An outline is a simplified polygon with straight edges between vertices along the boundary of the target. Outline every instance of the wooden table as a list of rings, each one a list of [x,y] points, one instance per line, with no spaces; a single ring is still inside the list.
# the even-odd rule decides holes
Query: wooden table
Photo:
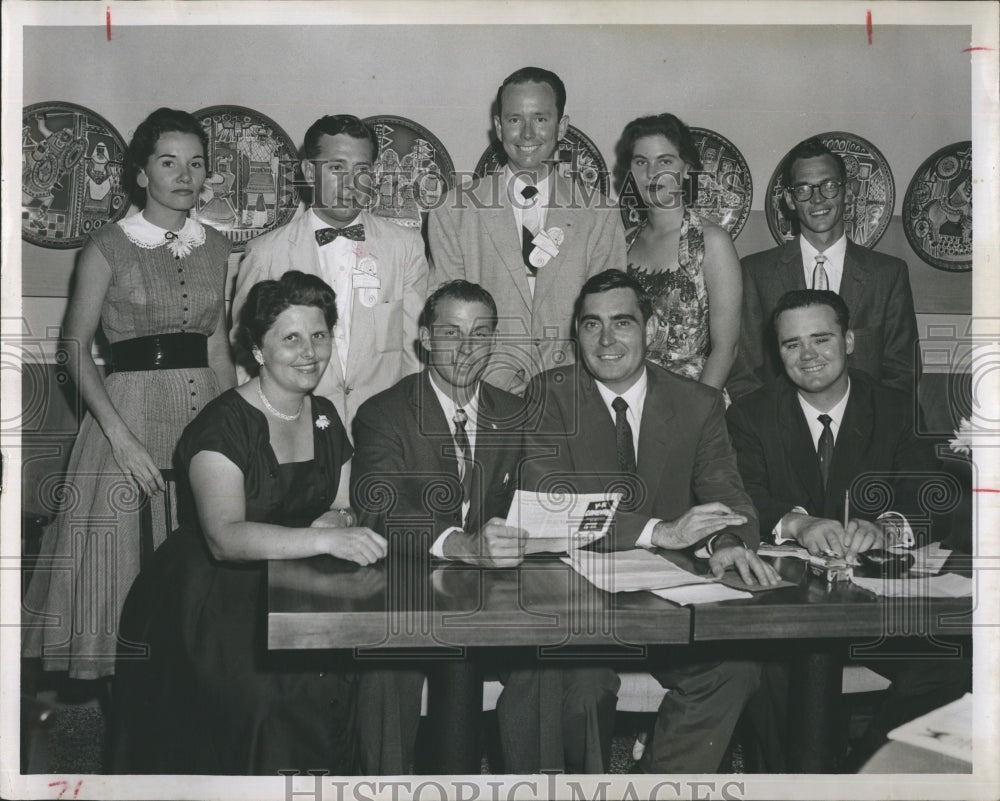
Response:
[[[797,585],[757,594],[752,598],[684,608],[646,592],[610,594],[596,589],[553,556],[531,557],[517,569],[481,569],[457,564],[439,565],[423,555],[362,568],[328,557],[269,563],[267,620],[268,646],[272,649],[355,649],[360,657],[376,657],[381,649],[431,649],[445,658],[431,683],[430,710],[450,745],[441,749],[446,761],[437,767],[443,773],[478,773],[478,735],[475,728],[482,699],[480,678],[464,655],[467,647],[542,646],[542,656],[549,648],[616,647],[628,656],[629,646],[674,645],[732,641],[737,655],[743,642],[787,644],[795,640],[797,692],[793,764],[796,772],[829,772],[833,766],[834,715],[840,693],[842,654],[846,642],[867,639],[874,648],[884,636],[961,635],[971,631],[971,599],[939,599],[912,601],[881,599],[854,585],[832,586],[806,574],[805,563],[790,559],[773,560],[781,575]],[[686,556],[670,553],[671,560],[695,568]]]

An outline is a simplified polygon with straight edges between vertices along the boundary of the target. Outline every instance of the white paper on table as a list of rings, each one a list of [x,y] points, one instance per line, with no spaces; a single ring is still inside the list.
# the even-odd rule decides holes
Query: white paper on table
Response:
[[[758,545],[757,556],[776,557],[786,557],[799,559],[808,561],[810,556],[808,550],[801,546],[788,544],[776,545],[768,543],[762,543]]]
[[[681,605],[688,605],[754,597],[752,593],[734,589],[720,583],[710,582],[709,583],[684,586],[667,589],[656,589],[650,591],[655,595]]]
[[[625,551],[609,552],[576,551],[562,559],[585,578],[600,589],[610,592],[623,592],[670,588],[687,585],[715,583],[715,578],[695,575],[653,552],[643,549],[634,549]]]
[[[851,582],[877,595],[887,597],[911,597],[916,598],[939,597],[972,597],[972,579],[949,573],[938,576],[905,578],[899,579],[853,577]]]
[[[911,551],[914,557],[914,564],[910,567],[910,572],[916,572],[934,574],[939,573],[952,551],[947,549],[942,549],[939,542],[935,542]],[[898,552],[895,548],[891,550]]]
[[[516,490],[506,520],[506,525],[523,529],[527,534],[525,553],[555,552],[560,553],[580,548],[606,535],[622,497],[621,493],[563,494],[557,495]]]
[[[973,758],[972,721],[972,693],[966,693],[962,698],[906,723],[888,733],[889,739],[913,745],[971,763]]]

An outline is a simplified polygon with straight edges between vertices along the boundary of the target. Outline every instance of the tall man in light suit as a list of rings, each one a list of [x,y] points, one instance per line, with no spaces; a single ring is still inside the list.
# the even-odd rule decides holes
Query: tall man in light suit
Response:
[[[785,204],[793,211],[801,232],[796,238],[773,249],[745,257],[742,261],[744,276],[744,299],[740,351],[728,388],[732,397],[740,397],[782,374],[781,364],[768,323],[779,298],[790,290],[810,288],[837,291],[852,312],[855,349],[849,358],[849,366],[866,372],[880,383],[906,393],[916,394],[920,370],[917,328],[906,262],[860,246],[846,239],[844,216],[847,176],[845,162],[817,139],[807,139],[794,147],[786,159],[783,175]]]
[[[319,276],[336,291],[339,318],[334,330],[336,346],[316,392],[335,404],[348,430],[358,408],[367,398],[395,384],[402,377],[420,369],[415,350],[418,317],[427,291],[428,270],[422,238],[415,230],[403,228],[369,213],[365,207],[372,197],[371,172],[379,149],[375,132],[356,117],[338,114],[318,119],[307,131],[301,153],[302,176],[313,185],[311,206],[286,225],[252,240],[240,265],[232,307],[235,321],[251,287],[261,280],[277,278],[291,268]]]
[[[610,270],[590,278],[581,289],[575,317],[581,364],[552,369],[538,376],[527,392],[535,426],[524,471],[524,487],[542,492],[571,485],[577,493],[620,491],[624,482],[636,483],[616,514],[612,530],[597,547],[620,549],[640,547],[685,551],[707,558],[716,577],[733,567],[746,583],[777,584],[777,573],[754,554],[758,541],[757,515],[742,486],[724,422],[721,392],[645,362],[646,349],[657,330],[651,302],[631,275]],[[652,675],[670,690],[661,704],[651,744],[640,763],[640,770],[656,773],[716,773],[744,705],[758,686],[759,665],[748,661],[704,662],[684,651],[652,666]]]
[[[363,404],[355,420],[355,450],[352,474],[352,501],[362,523],[386,535],[390,542],[390,560],[404,558],[401,549],[428,548],[434,557],[488,567],[514,567],[523,560],[524,532],[504,524],[523,458],[524,400],[481,381],[496,341],[497,310],[491,295],[478,285],[457,279],[438,288],[427,300],[420,327],[420,340],[429,360],[428,370],[406,378]],[[601,773],[607,768],[619,681],[610,668],[524,665],[493,654],[490,669],[498,671],[505,686],[496,705],[506,772],[535,773],[545,770]],[[424,675],[431,663],[375,667],[362,673],[359,694],[359,727],[364,772],[394,775],[411,771]],[[402,525],[405,543],[395,542],[392,529]],[[423,530],[427,545],[412,542]]]
[[[433,267],[432,285],[461,277],[483,285],[496,299],[500,321],[500,344],[486,377],[491,383],[519,394],[530,377],[543,369],[571,363],[574,357],[569,341],[574,297],[588,277],[609,268],[625,270],[626,252],[623,227],[617,207],[597,192],[584,189],[581,183],[559,175],[554,161],[558,141],[565,135],[570,119],[564,112],[567,92],[559,76],[542,68],[526,67],[507,77],[497,92],[494,128],[507,156],[506,168],[467,187],[455,187],[429,216],[428,229]]]

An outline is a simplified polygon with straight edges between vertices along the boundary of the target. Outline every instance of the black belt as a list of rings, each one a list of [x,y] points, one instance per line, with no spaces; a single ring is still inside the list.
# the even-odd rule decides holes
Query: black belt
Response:
[[[111,344],[111,351],[115,371],[138,371],[204,368],[208,366],[207,355],[207,338],[204,334],[188,333],[173,333],[134,338]]]

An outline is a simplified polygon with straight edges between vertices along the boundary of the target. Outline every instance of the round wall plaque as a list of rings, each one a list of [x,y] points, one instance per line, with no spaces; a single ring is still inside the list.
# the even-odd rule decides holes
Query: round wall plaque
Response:
[[[840,131],[819,134],[814,137],[820,140],[832,151],[842,158],[848,171],[844,213],[846,233],[850,240],[865,247],[874,247],[888,227],[894,207],[895,193],[893,177],[886,159],[874,145],[857,135]],[[765,204],[765,214],[771,234],[780,243],[794,238],[798,232],[796,219],[784,203],[782,177],[786,154],[775,170],[769,182]]]
[[[425,213],[437,205],[452,183],[454,174],[453,162],[440,140],[427,129],[415,122],[399,116],[373,116],[363,120],[375,129],[380,145],[374,173],[372,213],[406,227],[421,227]]]
[[[212,171],[192,216],[225,234],[233,243],[234,251],[242,251],[250,239],[286,223],[294,214],[299,202],[296,180],[299,158],[294,143],[273,120],[249,108],[231,105],[219,105],[205,108],[193,113],[205,129],[209,142],[209,161]]]
[[[55,249],[75,248],[82,245],[88,234],[123,217],[129,207],[128,192],[124,184],[126,145],[119,133],[102,117],[85,107],[65,102],[44,102],[25,107],[22,118],[22,238],[32,244]]]
[[[903,226],[908,241],[918,256],[933,267],[948,271],[970,271],[972,267],[972,141],[962,141],[940,149],[922,163],[911,180],[905,193],[902,211]]]

